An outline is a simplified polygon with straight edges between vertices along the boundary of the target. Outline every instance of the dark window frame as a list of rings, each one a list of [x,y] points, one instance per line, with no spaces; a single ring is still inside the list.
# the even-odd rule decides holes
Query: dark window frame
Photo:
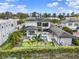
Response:
[[[34,35],[35,33],[35,31],[29,31],[29,35]]]
[[[37,26],[41,26],[42,23],[41,22],[37,22]]]
[[[13,25],[15,24],[11,24],[11,27],[15,26]]]
[[[48,24],[50,23],[43,23],[42,26],[44,27],[48,27]]]

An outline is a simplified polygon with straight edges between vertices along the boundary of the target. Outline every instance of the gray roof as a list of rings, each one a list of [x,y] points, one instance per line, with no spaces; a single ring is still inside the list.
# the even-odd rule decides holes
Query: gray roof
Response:
[[[79,19],[74,17],[71,17],[63,21],[61,21],[61,23],[72,22],[79,22]]]
[[[25,20],[28,21],[51,21],[47,19],[45,19],[42,17],[43,18],[33,17],[29,17]]]
[[[53,25],[51,27],[52,32],[56,35],[61,38],[72,38],[73,36],[69,33]]]
[[[61,29],[54,25],[51,25],[50,29],[52,32],[53,33],[60,38],[72,38],[73,36],[69,33]],[[32,26],[28,26],[24,28],[26,29],[24,30],[37,30],[38,28],[39,27]]]

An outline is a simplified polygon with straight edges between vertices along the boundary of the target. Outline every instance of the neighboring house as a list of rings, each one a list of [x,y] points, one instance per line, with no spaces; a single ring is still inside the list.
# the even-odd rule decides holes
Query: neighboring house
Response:
[[[46,17],[48,18],[43,18],[45,19],[56,20],[60,20],[60,18],[56,17]]]
[[[40,34],[41,34],[41,38],[45,40],[52,41],[60,45],[62,45],[67,46],[72,44],[72,35],[66,32],[52,24],[51,21],[43,19],[44,18],[30,18],[26,20],[25,25],[25,29],[26,33],[25,37],[26,41],[28,39],[30,39],[37,34],[37,35]]]
[[[52,25],[51,29],[53,34],[53,39],[55,39],[58,44],[60,45],[69,46],[67,45],[72,45],[72,40],[73,36],[69,33],[53,25]]]
[[[79,19],[74,17],[69,17],[71,18],[68,18],[65,20],[61,22],[60,26],[63,27],[67,27],[73,30],[77,30],[77,27],[79,27]]]
[[[79,37],[79,32],[73,32],[73,36],[78,37]]]
[[[13,19],[9,19],[3,20],[5,19],[0,19],[0,45],[4,43],[8,38],[9,34],[17,30],[16,25],[17,27],[17,20]]]

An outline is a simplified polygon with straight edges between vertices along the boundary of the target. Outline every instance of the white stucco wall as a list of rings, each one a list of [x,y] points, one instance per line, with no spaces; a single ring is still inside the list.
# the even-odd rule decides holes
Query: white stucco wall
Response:
[[[55,35],[54,35],[53,39],[54,37],[55,39],[56,40],[58,44],[62,44],[64,46],[68,46],[72,44],[72,38],[60,38]]]
[[[37,22],[35,21],[26,21],[25,24],[25,26],[37,26]]]
[[[15,31],[16,31],[17,21],[13,19],[10,19],[6,20],[0,20],[0,45],[4,43],[8,38],[9,34]],[[10,25],[13,24],[13,27]],[[3,27],[3,28],[2,29],[2,27]]]
[[[45,22],[41,22],[41,24],[42,26],[41,26],[43,29],[50,28],[51,24],[52,23],[45,21],[47,22],[43,21]],[[25,26],[37,26],[37,21],[26,21],[25,24]],[[48,23],[48,27],[43,27],[43,25],[42,23]]]
[[[60,44],[61,42],[63,46],[68,46],[72,44],[72,38],[60,38]]]

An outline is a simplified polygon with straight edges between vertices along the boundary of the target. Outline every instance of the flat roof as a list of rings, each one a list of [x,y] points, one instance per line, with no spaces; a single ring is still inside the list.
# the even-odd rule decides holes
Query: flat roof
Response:
[[[19,19],[0,19],[0,23],[4,23],[10,21],[17,21]]]
[[[34,17],[29,17],[25,20],[28,21],[50,21],[52,20],[42,18]]]

